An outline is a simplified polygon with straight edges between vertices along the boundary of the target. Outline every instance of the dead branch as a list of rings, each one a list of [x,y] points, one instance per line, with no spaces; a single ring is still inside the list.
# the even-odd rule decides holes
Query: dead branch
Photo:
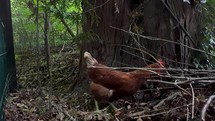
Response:
[[[193,87],[191,83],[190,84],[190,85],[192,93],[192,119],[194,119],[194,115],[195,107],[195,95]]]
[[[211,56],[214,57],[215,57],[215,55],[207,52],[203,50],[192,47],[189,46],[182,43],[169,40],[155,37],[150,36],[146,36],[131,32],[127,31],[123,29],[112,26],[110,26],[111,28],[127,33],[132,34],[138,36],[142,37],[140,38],[150,39],[148,40],[162,41],[175,44],[183,46],[189,49],[197,51]]]
[[[191,103],[188,103],[190,104],[185,105],[170,109],[170,110],[157,113],[151,114],[145,114],[145,111],[142,111],[130,114],[127,116],[133,119],[142,118],[147,117],[151,117],[159,115],[166,114],[178,109],[182,108],[187,107],[187,105],[191,105]]]
[[[215,95],[211,95],[213,96],[210,96],[208,100],[204,106],[201,113],[201,118],[203,121],[207,121],[205,120],[206,112],[207,110],[212,101],[215,97]]]
[[[176,97],[177,96],[181,96],[183,95],[179,92],[177,92],[169,96],[161,101],[156,105],[152,108],[156,110],[159,108],[157,107],[159,107],[165,103],[165,102],[170,100]]]

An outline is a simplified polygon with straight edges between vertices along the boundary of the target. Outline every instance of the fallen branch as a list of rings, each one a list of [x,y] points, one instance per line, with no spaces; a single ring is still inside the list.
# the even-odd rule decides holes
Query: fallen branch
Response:
[[[191,115],[192,119],[194,119],[194,115],[195,107],[195,95],[193,87],[191,83],[190,84],[190,85],[192,93],[192,117]]]
[[[215,83],[215,77],[202,77],[198,78],[186,77],[181,77],[181,79],[183,79],[187,78],[189,80],[183,81],[172,82],[160,80],[150,79],[148,79],[147,82],[154,82],[166,84],[175,85],[180,85],[187,84],[193,82],[210,83],[208,82],[213,83]],[[160,76],[163,77],[168,77],[171,78],[169,76]],[[203,80],[209,80],[207,81],[201,81]]]
[[[213,96],[210,96],[207,102],[204,106],[201,113],[201,118],[203,121],[207,121],[205,120],[206,112],[207,110],[212,101],[215,97],[215,95],[211,95]]]
[[[175,110],[186,107],[192,104],[190,102],[189,104],[174,108],[170,109],[170,110],[157,113],[151,114],[145,114],[144,115],[145,111],[141,111],[131,114],[128,115],[129,118],[135,119],[147,117],[151,117],[160,115],[169,113]]]
[[[165,103],[165,102],[170,100],[174,98],[179,95],[180,96],[182,96],[180,92],[177,92],[169,96],[161,101],[156,105],[152,108],[156,110],[159,108],[157,107],[159,107]]]

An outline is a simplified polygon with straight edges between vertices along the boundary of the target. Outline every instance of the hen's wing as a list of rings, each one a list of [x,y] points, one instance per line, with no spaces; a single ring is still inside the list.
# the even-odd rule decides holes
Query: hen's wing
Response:
[[[99,101],[108,101],[111,96],[112,96],[113,92],[113,90],[107,88],[99,84],[92,82],[90,84],[90,89],[92,93],[93,94],[95,99]]]
[[[105,69],[100,68],[102,69],[96,68],[89,68],[88,71],[89,78],[95,83],[102,85],[110,89],[117,89],[121,87],[121,86],[125,84],[130,83],[131,78],[130,74],[123,72],[118,71],[104,68]]]

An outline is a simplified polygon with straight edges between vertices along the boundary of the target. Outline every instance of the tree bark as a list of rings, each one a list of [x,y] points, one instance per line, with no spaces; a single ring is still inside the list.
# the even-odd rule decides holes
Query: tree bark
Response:
[[[94,11],[94,10],[88,10],[88,8],[85,8],[84,12],[86,16],[87,21],[88,22],[84,24],[83,29],[84,32],[88,32],[92,31],[99,36],[96,37],[98,38],[92,38],[91,40],[87,40],[87,42],[82,43],[82,49],[90,51],[98,60],[99,61],[110,66],[115,65],[120,65],[119,63],[123,61],[121,50],[121,48],[123,47],[119,46],[125,42],[129,41],[129,35],[114,29],[109,26],[112,26],[128,30],[129,26],[130,17],[129,16],[129,0],[108,0],[110,1],[106,2],[106,0],[100,0],[98,1],[94,1],[91,3],[94,7],[98,6],[102,6],[101,7],[95,8],[95,13],[99,18],[99,23],[93,22],[97,20],[94,20],[90,18],[93,16],[91,16]],[[114,7],[115,1],[117,2],[117,3],[116,7],[115,5]],[[125,59],[128,60],[129,62],[129,59]]]
[[[99,18],[99,23],[95,23],[91,18],[90,14],[93,10],[90,11],[86,6],[84,10],[86,17],[87,21],[84,25],[83,30],[86,32],[92,31],[98,35],[97,38],[92,38],[92,40],[86,41],[82,43],[81,49],[89,51],[101,62],[110,66],[123,66],[127,65],[136,66],[142,66],[146,64],[141,58],[134,57],[133,54],[147,59],[151,60],[150,56],[144,53],[138,52],[137,50],[131,49],[131,47],[143,50],[149,52],[154,56],[158,58],[163,58],[167,61],[170,66],[179,67],[188,67],[191,63],[191,59],[192,50],[182,45],[193,47],[198,42],[199,36],[198,27],[199,29],[198,20],[198,12],[195,11],[195,6],[191,4],[185,3],[181,0],[162,0],[160,1],[154,0],[139,2],[135,2],[131,0],[111,0],[107,3],[106,0],[95,1],[91,0],[91,4],[95,7],[94,9],[96,14]],[[157,40],[153,40],[142,38],[111,28],[111,26],[142,35],[154,37],[162,39],[166,39],[171,41],[174,43],[163,41]],[[184,45],[175,44],[175,42],[184,44]],[[124,46],[131,46],[127,47]]]
[[[7,66],[8,72],[10,79],[9,89],[11,92],[15,92],[17,88],[17,84],[16,71],[15,58],[13,42],[13,31],[12,27],[11,12],[10,0],[0,0],[0,17],[3,22],[3,23],[5,27],[5,32],[4,36],[6,41],[7,61]]]

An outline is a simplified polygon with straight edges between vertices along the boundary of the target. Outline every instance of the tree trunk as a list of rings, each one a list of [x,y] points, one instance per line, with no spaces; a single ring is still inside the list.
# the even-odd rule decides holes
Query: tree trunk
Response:
[[[10,83],[9,88],[11,92],[15,92],[17,88],[17,84],[16,71],[15,58],[13,42],[13,31],[12,27],[11,12],[10,0],[0,0],[0,17],[3,22],[5,29],[5,36],[4,36],[6,41],[7,61],[8,76],[10,80]]]
[[[51,63],[52,65],[51,61],[50,52],[49,37],[49,17],[48,10],[49,9],[45,8],[44,13],[44,34],[45,50],[46,54],[47,70],[49,78],[48,82],[49,84],[48,88],[49,92],[48,91],[49,95],[49,109],[51,109],[51,98],[53,91],[53,83],[51,69]],[[48,5],[46,0],[44,2],[44,4],[47,6]]]
[[[50,50],[48,36],[49,29],[48,16],[47,12],[45,12],[44,17],[44,36],[45,48],[46,54],[47,68],[51,67],[50,66]]]
[[[114,29],[110,28],[110,26],[112,26],[128,30],[129,26],[130,19],[129,14],[129,0],[117,0],[111,0],[105,3],[106,0],[101,0],[91,3],[94,7],[98,6],[102,6],[101,7],[95,8],[95,14],[99,17],[99,21],[97,24],[95,19],[94,21],[91,15],[94,11],[94,10],[87,10],[90,8],[85,8],[84,12],[86,16],[87,22],[88,23],[84,23],[83,30],[86,32],[94,31],[93,32],[99,36],[97,38],[93,38],[84,43],[82,43],[82,49],[90,51],[98,60],[99,61],[110,66],[115,65],[119,65],[119,63],[124,61],[123,60],[121,50],[122,47],[120,45],[124,42],[130,41],[129,40],[129,35]],[[117,2],[116,7],[114,6],[115,2],[116,1]],[[129,61],[129,58],[125,60]]]
[[[86,42],[82,43],[82,49],[90,51],[98,60],[110,66],[115,65],[123,65],[121,64],[140,66],[144,65],[143,61],[139,59],[128,53],[129,52],[136,55],[142,56],[140,52],[136,52],[136,50],[128,48],[124,45],[140,49],[135,41],[141,44],[142,48],[152,53],[153,56],[164,58],[169,62],[170,66],[176,66],[185,67],[185,65],[191,63],[191,59],[190,55],[192,51],[183,44],[192,47],[197,47],[193,45],[198,41],[199,32],[198,34],[198,12],[195,11],[195,6],[191,4],[185,3],[181,0],[176,0],[172,1],[168,0],[163,0],[159,1],[155,0],[149,0],[151,1],[144,0],[143,2],[132,0],[112,0],[105,3],[106,0],[102,0],[92,2],[92,6],[101,6],[94,9],[96,14],[99,18],[99,23],[94,22],[89,14],[93,12],[93,10],[89,11],[87,7],[85,7],[85,14],[88,22],[84,24],[84,31],[87,32],[92,31],[98,35],[98,37]],[[181,43],[184,45],[181,45],[161,40],[154,40],[150,39],[142,38],[111,28],[111,26],[142,35],[165,39],[169,40],[173,42]],[[144,54],[143,58],[150,59],[149,55]],[[187,63],[185,64],[181,64],[177,62]]]

